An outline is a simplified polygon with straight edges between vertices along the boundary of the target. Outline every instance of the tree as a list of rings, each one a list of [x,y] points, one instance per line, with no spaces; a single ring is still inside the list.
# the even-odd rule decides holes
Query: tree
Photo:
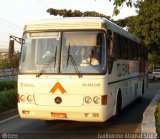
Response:
[[[131,7],[133,6],[137,7],[137,3],[142,1],[144,0],[113,0],[113,2],[114,8],[113,13],[114,15],[118,15],[120,13],[120,9],[125,3],[127,7]],[[65,17],[69,15],[69,13],[71,10],[67,13],[66,12],[67,10],[65,9],[61,10],[61,12],[55,9],[51,8],[50,7],[47,11],[49,14],[57,16],[58,15],[64,16]],[[82,16],[82,12],[78,11],[80,10],[75,10],[74,13],[76,17],[78,16]],[[112,0],[107,0],[105,1],[109,1],[111,2]],[[73,16],[73,13],[72,14]]]
[[[14,55],[10,60],[11,69],[12,68],[18,70],[19,64],[20,53],[18,52],[14,54]]]
[[[11,68],[11,67],[10,63],[8,59],[0,59],[0,69]]]
[[[55,16],[59,15],[65,17],[74,17],[89,16],[100,17],[104,17],[109,19],[110,17],[103,14],[98,13],[94,11],[90,11],[82,12],[78,10],[73,10],[75,11],[63,9],[58,10],[58,9],[49,8],[47,11],[50,15],[54,15]]]
[[[150,54],[152,53],[149,53],[148,56],[149,67],[153,70],[155,69],[153,68],[160,65],[160,56],[154,53]]]
[[[139,2],[137,3],[137,7],[139,7],[138,15],[136,16],[128,17],[124,19],[116,21],[120,26],[126,26],[128,27],[128,31],[136,35],[142,39],[143,40],[144,40],[148,48],[148,49],[151,53],[155,52],[158,55],[160,55],[160,18],[160,0],[144,0],[143,2]]]
[[[137,7],[139,8],[138,14],[137,16],[127,17],[127,18],[116,21],[119,25],[123,27],[126,26],[128,27],[128,31],[135,34],[143,40],[144,40],[146,45],[147,45],[149,53],[148,57],[149,59],[149,64],[152,65],[159,65],[160,63],[160,41],[160,13],[160,0],[145,0],[142,2],[143,1],[137,3]]]
[[[153,51],[157,53],[158,54],[160,54],[160,20],[160,0],[144,0],[144,2],[139,2],[138,5],[139,9],[137,18],[135,20],[135,28],[134,26],[135,34],[136,34],[141,38],[145,40],[145,42],[148,46],[150,51]]]
[[[133,6],[137,7],[137,3],[141,2],[142,1],[144,0],[113,0],[115,2],[113,3],[114,5],[114,9],[113,14],[118,15],[120,12],[120,8],[123,7],[123,6],[125,3],[127,7],[132,7]],[[112,0],[106,0],[111,2]]]
[[[15,53],[13,57],[9,59],[0,59],[0,69],[12,69],[12,75],[16,69],[17,72],[19,65],[19,61],[20,53],[18,52],[16,53]]]
[[[128,17],[124,19],[120,19],[116,21],[113,21],[118,25],[122,27],[122,28],[127,27],[127,25],[129,21],[127,20],[129,20]]]

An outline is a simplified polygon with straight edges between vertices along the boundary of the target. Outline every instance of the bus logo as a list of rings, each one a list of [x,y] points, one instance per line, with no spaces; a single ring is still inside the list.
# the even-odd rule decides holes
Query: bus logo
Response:
[[[55,103],[58,104],[60,104],[62,102],[62,98],[60,97],[56,97],[55,99]]]
[[[59,82],[57,82],[51,90],[51,91],[49,92],[54,93],[57,91],[58,88],[63,95],[66,91],[65,90]]]

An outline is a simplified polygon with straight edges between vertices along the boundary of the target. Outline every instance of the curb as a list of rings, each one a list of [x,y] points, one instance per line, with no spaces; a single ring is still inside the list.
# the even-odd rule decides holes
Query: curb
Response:
[[[143,114],[143,118],[141,126],[141,131],[142,135],[152,134],[153,135],[155,139],[157,138],[156,135],[157,137],[156,129],[156,125],[155,114],[157,107],[157,102],[160,98],[160,89],[150,103],[149,106],[148,106]]]
[[[2,124],[8,121],[16,118],[20,116],[18,115],[19,114],[15,115],[6,119],[0,121],[0,124]]]
[[[15,109],[11,109],[2,113],[0,113],[0,122],[6,119],[16,115],[18,114],[18,112],[17,108],[13,108]]]

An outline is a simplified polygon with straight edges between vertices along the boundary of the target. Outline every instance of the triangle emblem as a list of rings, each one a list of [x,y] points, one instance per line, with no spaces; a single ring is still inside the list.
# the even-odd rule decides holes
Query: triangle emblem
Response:
[[[54,93],[57,91],[58,88],[63,95],[66,91],[65,90],[59,82],[57,82],[51,90],[51,91],[49,92]]]

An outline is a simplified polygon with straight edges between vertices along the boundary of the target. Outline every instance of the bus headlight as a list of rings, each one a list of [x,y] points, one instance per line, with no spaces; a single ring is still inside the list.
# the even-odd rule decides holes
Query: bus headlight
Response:
[[[21,95],[20,97],[20,101],[25,102],[26,100],[26,96],[25,95]]]
[[[29,95],[27,98],[28,102],[33,102],[33,100],[34,100],[32,95]]]
[[[95,104],[99,104],[101,100],[100,99],[98,96],[96,96],[93,98],[93,101]]]
[[[88,96],[86,98],[85,96],[85,101],[88,105],[89,104],[92,102],[92,98]]]
[[[23,102],[28,103],[26,102],[33,103],[34,101],[34,96],[29,94],[24,94],[22,95],[18,95],[19,97],[18,102]]]

